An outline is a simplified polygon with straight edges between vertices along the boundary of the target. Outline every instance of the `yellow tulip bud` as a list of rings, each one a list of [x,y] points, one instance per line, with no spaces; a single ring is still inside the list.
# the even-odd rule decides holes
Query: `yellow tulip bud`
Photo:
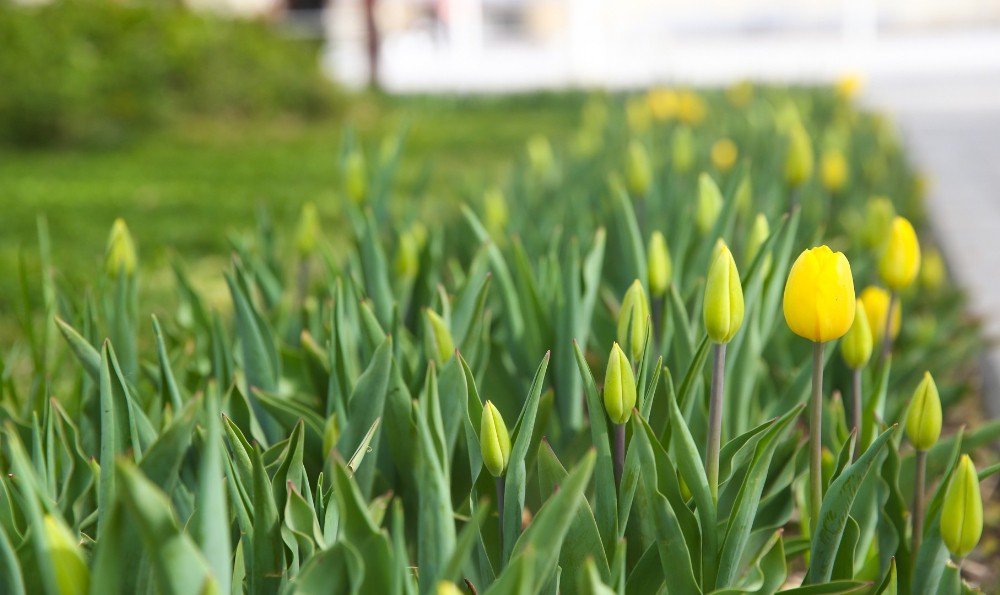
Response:
[[[647,324],[650,312],[647,297],[640,281],[636,279],[626,292],[619,310],[617,322],[617,333],[618,343],[625,345],[629,348],[633,358],[637,360],[641,357],[646,344],[647,334]]]
[[[759,213],[755,218],[750,230],[745,247],[744,266],[748,268],[756,257],[761,248],[770,235],[770,229],[767,219],[763,213]],[[770,268],[772,258],[770,253],[768,253],[761,264],[761,273],[766,276]]]
[[[79,540],[61,520],[51,515],[45,515],[43,521],[44,537],[52,566],[57,569],[56,576],[58,591],[61,595],[67,595],[84,594],[88,592],[89,582],[89,570],[79,545]]]
[[[821,157],[821,168],[820,175],[823,186],[831,193],[838,193],[843,189],[848,180],[849,172],[847,161],[843,153],[838,150],[826,150]]]
[[[864,226],[862,232],[863,241],[867,247],[873,248],[882,244],[890,232],[895,214],[895,210],[890,199],[883,196],[873,197],[867,204],[864,219]]]
[[[436,358],[437,364],[443,364],[451,358],[455,350],[452,335],[445,320],[438,314],[432,310],[426,308],[425,313],[428,324],[428,328],[425,337],[427,349]]]
[[[785,163],[785,178],[788,185],[792,187],[798,187],[805,183],[812,176],[814,164],[812,142],[805,128],[800,124],[791,127],[788,134],[788,151]]]
[[[408,230],[401,234],[398,241],[395,259],[395,268],[397,275],[405,279],[410,279],[416,276],[419,266],[419,253],[420,249],[416,238],[412,232]]]
[[[875,344],[881,344],[885,332],[886,318],[890,300],[890,295],[885,289],[875,286],[869,286],[862,291],[859,298],[864,305],[867,314]],[[897,303],[893,307],[893,316],[890,331],[893,341],[898,336],[901,324],[901,306],[897,299]]]
[[[626,104],[626,117],[629,129],[634,133],[642,133],[648,131],[651,126],[652,113],[650,107],[647,102],[640,97],[631,97]]]
[[[637,397],[637,392],[635,380],[631,364],[619,345],[615,343],[610,354],[605,379],[603,397],[605,408],[612,422],[619,425],[626,423],[630,418],[632,410],[635,406]]]
[[[108,239],[105,260],[107,274],[112,277],[116,277],[122,273],[129,277],[134,273],[137,263],[137,253],[134,241],[123,218],[119,218],[114,221]]]
[[[462,595],[462,591],[452,581],[439,581],[436,586],[436,595]]]
[[[647,250],[648,280],[650,291],[653,296],[661,296],[666,292],[672,273],[672,261],[668,247],[662,232],[654,231],[651,236]]]
[[[307,202],[302,208],[296,233],[296,249],[301,256],[312,254],[315,250],[321,233],[318,213],[315,204],[311,202]]]
[[[363,153],[359,150],[354,150],[347,157],[344,165],[345,185],[345,189],[348,196],[355,204],[362,204],[365,200],[367,189],[367,178],[365,158]]]
[[[842,100],[849,100],[853,98],[859,93],[863,86],[864,82],[862,77],[857,73],[850,73],[841,77],[835,84],[835,92]]]
[[[500,413],[490,400],[485,402],[482,415],[480,434],[481,451],[484,464],[494,477],[499,477],[504,474],[510,457],[511,449],[511,444],[508,430]]]
[[[696,125],[702,122],[707,114],[707,107],[702,97],[695,92],[691,91],[685,91],[680,94],[678,105],[678,116],[681,121],[689,125]]]
[[[650,91],[647,95],[647,102],[654,118],[660,121],[666,121],[676,116],[679,108],[679,96],[675,91],[665,88],[658,88]]]
[[[488,230],[496,237],[500,237],[503,233],[505,229],[509,219],[508,207],[504,196],[501,190],[497,188],[492,188],[485,193],[484,198],[484,221]]]
[[[724,173],[729,171],[736,162],[738,155],[738,149],[735,143],[729,138],[724,138],[715,142],[711,148],[710,155],[713,166],[719,171]]]
[[[671,139],[671,154],[674,169],[678,172],[683,173],[690,171],[695,161],[695,154],[693,134],[690,128],[686,126],[680,126],[674,132]]]
[[[921,284],[926,288],[935,291],[941,288],[945,281],[946,277],[946,271],[944,261],[940,253],[937,249],[931,248],[923,253],[921,261],[920,280]]]
[[[710,232],[715,224],[721,212],[724,202],[721,192],[715,182],[709,174],[702,172],[699,177],[699,188],[696,207],[696,224],[699,230],[703,234]]]
[[[555,160],[551,145],[547,137],[539,134],[530,138],[527,145],[527,151],[530,166],[535,175],[540,178],[549,178],[554,171],[555,165]]]
[[[949,551],[956,557],[963,557],[971,552],[979,542],[983,529],[983,508],[977,471],[968,454],[962,456],[948,484],[942,505],[940,527],[943,540]]]
[[[633,195],[641,197],[647,194],[652,183],[652,166],[650,162],[650,158],[645,146],[641,143],[637,141],[632,141],[629,145],[627,153],[626,170],[626,177],[628,184],[629,190]]]
[[[745,107],[752,101],[754,92],[754,87],[752,82],[748,80],[743,80],[732,85],[726,89],[726,96],[729,101],[734,107],[741,108]]]
[[[704,309],[704,321],[710,339],[717,343],[729,343],[742,325],[744,313],[744,302],[742,286],[736,264],[728,247],[723,244],[709,270],[705,288]]]
[[[942,426],[942,410],[938,390],[934,381],[929,372],[925,372],[924,376],[913,395],[908,410],[906,420],[906,434],[916,450],[928,451],[939,439]]]
[[[803,251],[793,264],[787,279],[783,297],[783,309],[787,324],[795,334],[815,342],[824,342],[836,339],[844,335],[853,323],[856,305],[853,278],[849,262],[841,252],[834,252],[824,245]]]
[[[915,280],[920,268],[920,248],[916,234],[912,226],[908,220],[897,215],[893,220],[888,240],[884,248],[879,264],[880,276],[891,289],[898,290],[905,289]]]
[[[840,348],[843,359],[849,368],[856,370],[863,368],[868,362],[873,351],[874,341],[872,331],[863,302],[859,298],[856,302],[854,321],[840,344]]]

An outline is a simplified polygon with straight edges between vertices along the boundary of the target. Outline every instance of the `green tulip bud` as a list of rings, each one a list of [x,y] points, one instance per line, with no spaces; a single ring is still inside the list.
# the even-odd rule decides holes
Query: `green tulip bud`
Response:
[[[894,207],[890,199],[883,196],[873,197],[867,204],[864,219],[864,224],[862,232],[862,238],[866,246],[870,248],[880,247],[885,240],[890,234],[892,223],[896,216]]]
[[[843,359],[850,369],[857,370],[866,366],[872,353],[874,341],[872,330],[862,300],[856,299],[855,316],[851,326],[840,343],[840,348]]]
[[[620,425],[625,423],[629,420],[637,399],[636,384],[631,364],[619,345],[615,343],[610,354],[605,378],[603,398],[606,410],[613,423]]]
[[[547,137],[539,134],[530,138],[527,145],[527,151],[530,166],[535,175],[540,178],[549,178],[554,171],[555,165],[555,160],[550,142]]]
[[[118,218],[114,222],[108,237],[105,260],[107,274],[112,277],[116,277],[122,273],[129,277],[134,273],[137,263],[137,253],[134,241],[123,218]]]
[[[942,427],[942,410],[938,390],[930,372],[925,372],[924,376],[914,393],[908,409],[906,421],[906,432],[910,441],[917,450],[925,451],[930,449],[939,439]]]
[[[636,196],[641,197],[645,196],[648,192],[652,182],[652,166],[650,162],[650,158],[645,146],[641,143],[637,141],[632,141],[629,145],[627,153],[626,170],[626,177],[630,193]]]
[[[65,595],[82,594],[87,593],[89,582],[89,570],[79,545],[79,541],[63,521],[52,515],[45,515],[43,520],[44,538],[52,566],[59,571],[55,573],[59,593]]]
[[[497,188],[492,188],[485,193],[484,198],[484,221],[488,230],[496,237],[500,236],[504,231],[508,222],[509,217],[507,204],[504,196],[501,190]]]
[[[450,581],[446,581],[442,580],[437,583],[436,588],[436,595],[462,595],[462,591],[456,586],[456,584]]]
[[[672,273],[672,262],[668,246],[662,233],[658,231],[654,231],[651,236],[647,250],[647,269],[650,291],[653,296],[661,296],[666,292]]]
[[[710,175],[703,172],[699,177],[697,202],[696,207],[695,221],[699,231],[703,234],[710,232],[715,224],[721,212],[724,202],[720,189]]]
[[[671,140],[671,144],[673,168],[677,171],[683,173],[689,171],[694,163],[695,157],[694,142],[692,132],[690,128],[686,126],[680,126],[675,131]]]
[[[363,204],[367,190],[367,182],[366,165],[364,155],[360,150],[354,150],[348,155],[344,164],[345,188],[348,197],[356,204]]]
[[[454,342],[451,333],[445,320],[438,314],[432,310],[426,308],[425,312],[428,325],[428,331],[425,337],[425,342],[427,350],[434,356],[439,364],[443,364],[451,358],[455,350]]]
[[[649,317],[649,307],[645,292],[640,281],[636,279],[626,292],[619,310],[617,322],[617,334],[618,342],[629,347],[632,357],[637,360],[641,357],[646,345],[647,333],[647,321]]]
[[[940,529],[944,543],[952,555],[961,558],[971,552],[979,542],[983,529],[983,508],[977,471],[968,454],[962,456],[953,473],[945,493],[941,511]]]
[[[402,233],[399,238],[395,258],[395,269],[398,275],[405,279],[412,279],[417,273],[419,266],[419,250],[418,239],[412,231],[409,230]]]
[[[799,187],[811,178],[814,166],[814,158],[812,142],[805,128],[800,124],[791,127],[788,134],[788,151],[785,163],[785,178],[788,185],[792,187]]]
[[[709,270],[705,288],[704,309],[704,320],[710,339],[717,343],[727,343],[732,340],[742,323],[744,314],[744,303],[742,287],[738,271],[730,250],[723,244]]]
[[[306,256],[311,254],[315,251],[321,232],[318,213],[315,204],[311,202],[307,202],[302,208],[295,237],[296,248],[300,256]]]
[[[748,215],[753,202],[752,191],[752,182],[749,173],[744,176],[735,190],[733,203],[740,214]]]
[[[763,213],[759,213],[755,218],[750,230],[745,247],[745,255],[744,266],[749,268],[755,258],[763,245],[770,236],[770,232],[769,223]],[[766,276],[770,268],[772,259],[772,255],[768,253],[761,264],[761,273]]]
[[[500,413],[490,400],[484,404],[481,422],[480,437],[481,450],[483,461],[489,472],[495,477],[499,477],[504,474],[510,457],[511,449],[511,444],[508,430]]]

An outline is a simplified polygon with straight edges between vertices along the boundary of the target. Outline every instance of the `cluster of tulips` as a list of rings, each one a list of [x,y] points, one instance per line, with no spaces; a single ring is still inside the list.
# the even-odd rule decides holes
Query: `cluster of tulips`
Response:
[[[970,457],[1000,434],[997,420],[942,436],[944,412],[963,396],[964,363],[981,344],[933,249],[921,249],[913,225],[915,188],[896,147],[837,94],[764,89],[742,84],[721,94],[661,89],[632,97],[587,99],[581,128],[565,149],[536,136],[504,184],[478,187],[456,217],[428,222],[392,199],[402,191],[392,183],[404,139],[392,138],[373,157],[352,137],[341,158],[344,201],[305,205],[287,233],[264,217],[253,233],[232,235],[232,258],[220,300],[212,279],[194,278],[181,260],[172,263],[177,292],[142,324],[140,244],[121,220],[112,225],[102,273],[88,292],[64,285],[48,260],[46,226],[40,225],[42,274],[25,273],[28,308],[21,340],[5,355],[0,404],[0,585],[9,593],[475,594],[968,593],[979,576],[969,568],[985,526],[981,486],[1000,466],[976,470]],[[332,243],[329,211],[335,207],[347,232]],[[814,173],[813,139],[827,137],[818,170]],[[861,277],[884,285],[854,291]]]

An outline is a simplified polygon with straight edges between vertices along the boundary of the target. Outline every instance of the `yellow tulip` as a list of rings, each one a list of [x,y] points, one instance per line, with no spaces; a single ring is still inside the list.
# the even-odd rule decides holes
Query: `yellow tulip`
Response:
[[[727,343],[731,341],[742,324],[744,313],[744,302],[742,286],[735,261],[728,247],[723,243],[718,247],[706,280],[704,304],[704,320],[709,337],[715,343]]]
[[[801,124],[793,125],[788,134],[788,150],[785,163],[785,179],[790,187],[799,187],[812,177],[814,165],[814,157],[812,143],[808,133]]]
[[[840,78],[835,85],[835,91],[838,96],[845,100],[849,100],[855,97],[863,87],[864,81],[861,75],[857,73],[848,73]]]
[[[651,236],[647,250],[648,280],[650,291],[653,296],[662,296],[666,291],[669,284],[672,272],[672,261],[668,247],[662,232],[654,231]]]
[[[906,289],[914,280],[920,269],[920,247],[915,231],[908,220],[897,215],[893,220],[888,240],[884,248],[879,264],[880,275],[887,285],[894,290]]]
[[[735,143],[729,138],[724,138],[717,141],[712,145],[710,154],[713,165],[717,170],[724,173],[730,170],[736,162],[738,155],[738,149]]]
[[[637,397],[636,383],[630,362],[618,344],[614,342],[606,371],[603,396],[604,405],[609,416],[613,423],[620,425],[628,421],[635,406]]]
[[[890,199],[884,196],[875,196],[867,203],[862,232],[862,237],[866,246],[870,248],[878,247],[883,242],[890,231],[895,214],[895,210]]]
[[[640,197],[645,196],[648,192],[652,182],[652,167],[649,154],[644,145],[638,141],[633,140],[629,145],[627,153],[626,166],[626,180],[628,184],[629,190],[634,196]]]
[[[695,92],[689,91],[680,93],[678,105],[678,116],[681,121],[689,125],[696,125],[702,122],[707,114],[707,107],[702,97]]]
[[[681,173],[689,171],[694,164],[695,156],[694,141],[691,129],[686,126],[680,126],[674,132],[671,139],[671,153],[674,170]]]
[[[658,88],[650,91],[647,95],[647,102],[652,113],[655,118],[660,121],[666,121],[676,116],[679,106],[679,97],[676,91],[666,88]]]
[[[834,252],[824,245],[803,251],[793,264],[787,279],[783,297],[783,308],[786,321],[793,332],[802,337],[815,342],[824,342],[836,339],[846,334],[854,320],[856,304],[853,279],[850,265],[846,257],[840,252]]]
[[[122,273],[129,277],[134,273],[137,263],[137,253],[134,241],[123,218],[118,218],[114,222],[108,238],[105,260],[106,270],[109,276],[116,277]]]
[[[504,196],[502,192],[499,188],[492,188],[485,193],[484,198],[484,221],[491,234],[496,238],[501,237],[509,219],[508,207]]]
[[[962,456],[953,474],[946,490],[942,505],[940,527],[942,538],[949,551],[956,557],[963,557],[973,550],[981,538],[983,527],[983,508],[978,477],[975,467],[968,454]]]
[[[407,230],[401,234],[398,241],[394,264],[396,273],[401,277],[405,279],[410,279],[415,276],[419,268],[419,247],[416,239],[411,231]]]
[[[629,130],[634,133],[642,133],[648,131],[651,126],[652,113],[649,104],[640,97],[633,97],[628,100],[626,104],[626,117]]]
[[[934,381],[929,372],[925,372],[924,376],[914,393],[909,406],[906,419],[906,434],[916,450],[924,451],[928,450],[936,444],[940,436],[942,425],[942,409],[938,390]]]
[[[837,150],[826,150],[821,157],[820,175],[823,186],[831,193],[837,193],[841,191],[847,183],[849,174],[848,163],[843,153]]]
[[[713,227],[721,212],[724,202],[721,191],[716,183],[709,174],[703,172],[699,176],[695,218],[696,225],[702,234],[708,233]]]
[[[770,235],[770,229],[766,216],[762,213],[758,213],[754,220],[746,243],[744,255],[744,266],[749,267],[757,255],[763,245]],[[772,259],[770,253],[768,253],[761,264],[761,274],[766,276],[770,268]]]
[[[650,312],[647,298],[641,282],[637,278],[628,289],[622,301],[617,320],[617,341],[629,348],[633,358],[637,360],[641,357],[646,345],[647,325]]]
[[[874,344],[873,334],[865,308],[864,304],[859,298],[856,302],[855,315],[853,323],[841,342],[840,346],[842,357],[850,369],[857,370],[863,368],[868,362],[872,353]]]
[[[536,177],[543,179],[548,178],[553,174],[555,167],[555,160],[552,147],[547,137],[540,134],[536,134],[529,139],[527,145],[528,160],[532,170]]]
[[[923,253],[921,261],[920,282],[924,287],[933,291],[940,289],[946,278],[946,273],[944,261],[940,253],[937,249],[931,248]]]
[[[310,254],[315,250],[321,231],[318,213],[315,204],[311,202],[307,202],[302,208],[296,232],[296,248],[299,254],[304,256]]]
[[[462,590],[457,587],[452,581],[438,581],[436,588],[436,595],[462,595]]]
[[[501,476],[504,472],[509,461],[511,450],[511,444],[508,430],[500,413],[490,400],[484,404],[481,420],[480,437],[482,458],[485,465],[490,473],[495,477]]]
[[[885,289],[875,286],[869,286],[864,289],[859,296],[860,301],[864,304],[871,328],[874,341],[876,345],[881,344],[885,331],[887,311],[889,306],[890,295]],[[901,306],[898,300],[893,307],[893,316],[890,331],[892,341],[898,336],[901,324]]]

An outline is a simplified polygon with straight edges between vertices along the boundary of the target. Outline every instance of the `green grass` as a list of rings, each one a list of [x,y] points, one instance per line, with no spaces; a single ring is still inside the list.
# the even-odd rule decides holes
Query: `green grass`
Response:
[[[44,214],[52,237],[53,264],[72,280],[89,277],[100,267],[107,232],[115,217],[125,217],[138,241],[144,266],[159,269],[172,250],[189,261],[205,254],[225,254],[227,233],[251,229],[258,206],[265,205],[277,221],[293,219],[304,201],[316,201],[327,226],[335,226],[343,197],[337,159],[345,130],[355,129],[369,156],[376,154],[381,138],[405,127],[408,132],[395,194],[398,200],[411,199],[416,192],[429,197],[431,206],[460,197],[501,175],[523,152],[524,139],[537,132],[559,139],[567,136],[578,120],[583,97],[573,93],[478,99],[354,97],[344,116],[320,121],[183,121],[128,146],[102,150],[81,149],[33,151],[0,149],[0,307],[8,309],[16,298],[19,254],[30,264],[36,262],[36,220]]]

